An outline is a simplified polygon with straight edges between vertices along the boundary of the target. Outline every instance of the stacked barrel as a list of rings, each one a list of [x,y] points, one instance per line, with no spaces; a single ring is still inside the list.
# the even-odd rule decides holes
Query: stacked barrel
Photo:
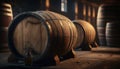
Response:
[[[106,26],[106,35],[107,45],[111,47],[120,47],[120,22],[108,22]]]
[[[5,52],[6,51],[10,50],[8,48],[7,38],[8,26],[13,17],[12,16],[12,11],[11,4],[4,1],[0,1],[0,51],[4,52],[3,51]]]
[[[116,1],[115,3],[111,3],[103,4],[99,7],[97,19],[97,29],[99,41],[99,44],[102,46],[109,46],[109,43],[107,45],[107,41],[110,42],[107,40],[109,40],[107,36],[109,35],[106,35],[106,32],[108,33],[108,28],[109,25],[110,27],[109,28],[111,27],[111,30],[112,29],[116,29],[115,28],[115,25],[114,28],[112,27],[110,25],[109,23],[107,27],[107,31],[106,29],[106,26],[109,21],[111,23],[111,22],[116,24],[117,21],[117,23],[120,22],[120,12],[119,14],[120,10],[120,6]],[[114,24],[111,24],[112,26]],[[113,36],[112,38],[114,38]],[[113,33],[114,35],[114,32]]]

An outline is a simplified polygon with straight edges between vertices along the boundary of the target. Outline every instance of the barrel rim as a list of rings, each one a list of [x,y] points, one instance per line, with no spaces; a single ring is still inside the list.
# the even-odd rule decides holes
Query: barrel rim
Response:
[[[14,45],[13,38],[14,31],[17,26],[21,20],[22,20],[27,17],[31,16],[36,18],[37,19],[44,25],[45,25],[47,31],[49,31],[47,24],[44,22],[46,22],[39,14],[39,12],[24,12],[20,14],[19,14],[13,19],[9,25],[8,30],[8,46],[12,53],[16,55],[17,57],[24,58],[24,56],[20,54],[17,50]],[[43,56],[45,54],[42,54],[46,52],[47,52],[47,48],[45,48],[45,51],[44,49],[42,53],[41,51],[41,55],[40,57],[40,55],[39,54],[39,58],[42,58],[41,56]],[[50,41],[50,37],[48,35],[48,42]],[[47,45],[46,47],[47,47],[49,46],[49,42]],[[47,34],[49,35],[51,33],[48,32]]]
[[[84,33],[83,32],[84,35],[83,36],[85,36],[85,33],[84,29],[78,22],[78,20],[73,20],[72,22],[75,24],[79,24],[79,25],[82,29],[82,30]],[[83,41],[82,41],[80,46],[76,47],[78,48],[82,47],[83,43],[84,45],[85,38],[83,37]],[[78,34],[78,36],[79,36],[79,35]]]

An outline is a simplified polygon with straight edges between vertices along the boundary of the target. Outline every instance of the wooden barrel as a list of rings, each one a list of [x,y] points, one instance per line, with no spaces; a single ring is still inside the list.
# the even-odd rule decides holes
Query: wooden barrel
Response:
[[[107,46],[114,47],[120,47],[120,22],[108,22],[106,26],[106,34]]]
[[[8,3],[3,2],[1,3],[0,4],[0,51],[4,51],[4,52],[9,50],[8,47],[7,38],[8,26],[13,17],[12,16],[12,9],[10,4]]]
[[[10,26],[9,25],[8,34],[8,38],[10,50],[18,57],[24,57],[24,54],[26,50],[26,48],[31,48],[31,52],[34,57],[33,58],[34,60],[39,59],[41,59],[45,57],[48,57],[56,55],[56,54],[60,56],[65,54],[71,50],[76,44],[77,36],[77,32],[76,28],[72,22],[66,17],[62,15],[58,14],[54,12],[48,11],[39,11],[35,12],[30,12],[22,13],[14,18],[12,22]]]
[[[83,46],[87,44],[92,44],[90,43],[94,42],[96,36],[96,32],[93,26],[89,23],[83,20],[74,20],[73,22],[75,25],[77,29],[78,33],[77,44],[76,48],[79,47],[77,48],[81,47],[85,47]]]
[[[100,45],[105,46],[106,44],[106,37],[105,33],[106,25],[107,22],[115,21],[119,21],[120,19],[120,4],[115,4],[117,3],[113,4],[103,4],[99,7],[98,11],[97,20],[97,28],[99,43]]]

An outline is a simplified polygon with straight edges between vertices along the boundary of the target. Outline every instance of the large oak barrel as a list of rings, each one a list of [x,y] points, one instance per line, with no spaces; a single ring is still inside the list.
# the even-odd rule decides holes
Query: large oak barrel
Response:
[[[120,47],[120,22],[108,22],[106,28],[106,34],[107,46],[114,47]]]
[[[97,20],[97,28],[99,43],[100,45],[105,46],[106,44],[106,36],[105,34],[106,30],[105,32],[106,27],[106,23],[108,22],[115,21],[119,21],[120,19],[120,4],[114,3],[111,3],[107,4],[103,4],[99,7],[98,11]]]
[[[35,12],[28,12],[22,13],[15,17],[12,22],[10,26],[9,25],[8,36],[9,46],[11,51],[18,57],[22,57],[26,56],[24,55],[27,48],[31,48],[31,52],[33,56],[33,60],[41,59],[43,58],[50,57],[56,55],[56,54],[60,56],[64,55],[68,52],[76,45],[77,37],[77,32],[76,28],[72,22],[66,17],[62,15],[58,14],[54,12],[48,11],[37,11]]]
[[[13,17],[12,16],[12,9],[10,4],[5,2],[1,2],[0,0],[0,51],[4,51],[4,52],[9,50],[8,47],[7,38],[8,26]]]
[[[83,48],[85,46],[83,45],[90,44],[95,41],[96,33],[95,29],[94,28],[91,24],[86,21],[82,20],[74,20],[73,22],[75,25],[77,29],[78,33],[77,44],[76,48],[80,48],[79,47]]]

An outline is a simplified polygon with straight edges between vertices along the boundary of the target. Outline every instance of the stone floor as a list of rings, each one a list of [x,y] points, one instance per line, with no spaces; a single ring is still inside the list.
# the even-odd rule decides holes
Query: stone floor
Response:
[[[31,69],[120,69],[120,48],[109,48],[103,47],[99,47],[97,48],[93,48],[92,51],[76,51],[76,58],[73,58],[65,60],[54,66],[50,66],[38,67],[28,67],[21,64],[22,65],[16,64],[9,64],[7,61],[7,59],[10,53],[0,53],[0,69],[3,68],[5,69],[6,68],[20,69],[24,68]]]

